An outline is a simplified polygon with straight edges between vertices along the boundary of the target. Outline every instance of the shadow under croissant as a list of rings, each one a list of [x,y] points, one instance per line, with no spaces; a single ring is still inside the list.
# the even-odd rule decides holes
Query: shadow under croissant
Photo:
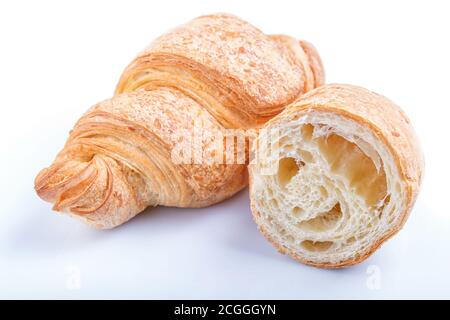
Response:
[[[145,236],[149,236],[149,229],[153,235],[155,234],[165,234],[185,230],[189,233],[194,232],[187,227],[197,223],[210,222],[218,216],[222,216],[226,221],[232,221],[233,214],[248,214],[251,219],[248,207],[248,192],[246,188],[232,197],[209,207],[197,208],[183,208],[159,206],[153,207],[149,207],[124,224],[112,229],[102,230],[99,232],[112,233],[128,232],[130,228],[134,231],[143,230]],[[246,212],[242,208],[244,207]]]
[[[224,230],[225,237],[224,242],[228,242],[228,237],[236,235],[228,233],[230,229],[235,229],[237,224],[235,219],[243,217],[251,221],[251,217],[248,205],[248,192],[245,188],[235,196],[210,207],[202,208],[180,208],[159,206],[149,207],[127,223],[112,229],[98,230],[78,222],[75,218],[64,215],[62,221],[57,212],[53,218],[43,219],[35,214],[35,219],[28,219],[26,223],[20,224],[19,229],[15,232],[16,236],[8,246],[16,248],[21,248],[18,253],[34,253],[38,256],[44,254],[54,255],[64,252],[75,253],[85,249],[95,243],[106,242],[117,237],[126,236],[129,245],[136,245],[136,240],[143,241],[149,241],[153,238],[163,235],[171,236],[185,231],[188,238],[192,238],[195,232],[191,225],[206,223],[213,228],[218,227],[211,233],[205,233],[204,237],[213,242],[222,240],[220,230]],[[251,224],[251,238],[260,238],[255,226]],[[37,223],[37,219],[41,228],[36,228]],[[211,235],[219,235],[215,240]],[[42,214],[49,215],[44,209]],[[219,221],[218,225],[213,221]],[[225,230],[224,225],[229,226]],[[248,229],[246,234],[250,234]]]

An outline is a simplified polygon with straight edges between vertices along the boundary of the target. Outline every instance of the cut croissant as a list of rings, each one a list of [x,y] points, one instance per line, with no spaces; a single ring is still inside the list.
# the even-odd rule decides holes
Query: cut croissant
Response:
[[[221,151],[213,137],[226,136],[225,128],[254,128],[280,112],[283,106],[308,90],[323,83],[323,72],[319,57],[312,46],[285,36],[268,36],[249,24],[233,16],[220,14],[198,18],[160,37],[127,67],[117,87],[116,96],[94,106],[77,122],[67,142],[50,167],[41,171],[35,179],[35,189],[41,198],[54,204],[54,209],[77,217],[97,228],[112,228],[125,222],[149,206],[203,207],[222,201],[245,187],[248,179],[245,161],[237,162],[210,163],[203,160],[215,157]],[[201,123],[202,137],[199,148],[203,161],[174,161],[180,140],[192,137],[197,123]],[[225,150],[223,158],[235,158],[235,150]]]
[[[381,244],[395,234],[404,224],[415,201],[422,179],[423,157],[410,122],[400,108],[384,97],[359,87],[335,84],[323,86],[312,91],[292,103],[280,114],[268,122],[261,131],[254,144],[255,159],[249,167],[251,204],[253,215],[261,231],[282,253],[286,253],[301,262],[318,267],[333,268],[348,266],[361,262],[374,252]]]

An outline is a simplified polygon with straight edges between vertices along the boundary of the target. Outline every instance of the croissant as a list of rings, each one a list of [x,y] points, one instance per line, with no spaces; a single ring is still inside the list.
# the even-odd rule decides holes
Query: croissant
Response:
[[[248,23],[233,16],[225,14],[217,14],[198,18],[169,32],[157,39],[131,62],[122,75],[116,89],[116,94],[133,91],[140,88],[150,90],[161,87],[172,87],[191,97],[210,113],[226,128],[239,128],[248,129],[262,124],[282,110],[286,104],[305,92],[323,84],[324,80],[323,66],[315,48],[305,41],[299,41],[288,36],[280,35],[268,36]]]
[[[169,32],[157,39],[126,68],[118,83],[115,96],[90,108],[75,125],[64,147],[50,167],[42,170],[35,179],[35,190],[41,198],[54,204],[53,209],[78,218],[94,227],[102,229],[118,226],[150,206],[201,207],[210,205],[228,198],[246,186],[248,182],[246,147],[242,161],[239,151],[223,147],[229,130],[256,128],[281,111],[284,106],[305,92],[323,83],[323,69],[318,54],[310,44],[285,36],[267,36],[251,25],[233,16],[218,14],[198,18]],[[201,139],[196,139],[196,127],[201,129]],[[208,161],[214,158],[223,161]]]
[[[387,98],[356,86],[333,84],[314,89],[291,104],[281,113],[269,121],[260,132],[253,146],[254,158],[249,166],[251,207],[254,219],[263,235],[282,253],[286,253],[300,262],[317,267],[334,268],[348,266],[361,262],[369,256],[405,224],[419,191],[424,163],[422,153],[412,126],[404,112]]]

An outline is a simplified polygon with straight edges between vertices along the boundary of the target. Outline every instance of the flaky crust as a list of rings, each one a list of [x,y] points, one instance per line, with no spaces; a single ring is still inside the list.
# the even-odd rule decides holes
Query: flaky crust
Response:
[[[210,158],[215,154],[213,137],[224,135],[225,128],[252,128],[258,126],[281,111],[284,105],[310,89],[323,83],[323,68],[316,51],[311,45],[285,36],[268,36],[241,19],[226,14],[218,14],[200,17],[159,37],[126,68],[118,84],[115,97],[94,106],[77,122],[66,144],[51,166],[41,171],[35,179],[35,190],[41,198],[54,204],[54,210],[68,213],[97,228],[111,228],[123,223],[149,206],[203,207],[219,202],[233,195],[247,185],[248,175],[245,164],[174,163],[172,154],[180,138],[192,135],[197,122],[201,123],[204,139],[201,148],[203,154]]]
[[[328,262],[317,263],[304,258],[275,240],[271,233],[260,224],[258,226],[261,232],[281,253],[289,255],[300,262],[320,268],[339,268],[354,265],[364,260],[380,247],[383,243],[394,235],[402,228],[408,217],[417,197],[423,177],[424,161],[423,155],[415,133],[409,119],[401,109],[392,102],[386,98],[363,88],[350,85],[338,84],[330,84],[315,89],[301,97],[288,106],[284,111],[265,125],[266,128],[282,122],[294,115],[300,117],[305,114],[313,114],[319,112],[332,113],[350,119],[367,128],[387,147],[394,160],[397,169],[406,191],[406,196],[403,205],[403,210],[397,224],[393,226],[377,241],[371,245],[369,249],[363,252],[358,252],[350,259],[336,263]],[[254,170],[255,166],[250,164],[249,168],[250,176],[250,192],[251,206],[254,219],[257,223],[261,214],[256,207],[252,191]]]
[[[168,32],[151,43],[125,70],[116,88],[116,93],[128,92],[140,88],[151,89],[162,86],[175,87],[201,104],[226,128],[252,128],[261,124],[280,112],[286,104],[307,91],[322,84],[324,79],[323,67],[317,52],[311,44],[285,36],[268,36],[250,24],[234,16],[226,14],[217,14],[200,17]]]
[[[63,150],[59,153],[51,167],[41,171],[35,182],[35,188],[39,196],[45,200],[54,203],[54,210],[66,212],[77,216],[97,228],[110,228],[126,221],[147,207],[159,205],[183,207],[203,207],[224,200],[243,188],[247,182],[247,170],[244,164],[216,164],[174,163],[171,152],[177,145],[179,139],[191,136],[196,124],[201,123],[203,130],[203,136],[201,148],[207,157],[209,152],[215,152],[214,138],[224,130],[222,126],[196,102],[178,91],[168,88],[162,88],[156,90],[125,93],[100,103],[91,108],[75,125]]]

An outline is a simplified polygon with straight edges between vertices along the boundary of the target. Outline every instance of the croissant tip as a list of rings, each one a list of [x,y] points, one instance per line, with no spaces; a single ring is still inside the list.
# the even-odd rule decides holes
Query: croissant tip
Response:
[[[304,40],[300,40],[300,45],[308,57],[310,65],[311,70],[313,71],[314,77],[314,87],[322,86],[325,82],[325,70],[320,56],[317,50],[314,45],[309,42]]]
[[[47,168],[43,168],[36,176],[34,182],[34,189],[38,196],[42,199],[46,201],[48,201],[48,200],[45,195],[46,194],[46,190],[48,186],[46,177],[47,177],[49,169]]]

